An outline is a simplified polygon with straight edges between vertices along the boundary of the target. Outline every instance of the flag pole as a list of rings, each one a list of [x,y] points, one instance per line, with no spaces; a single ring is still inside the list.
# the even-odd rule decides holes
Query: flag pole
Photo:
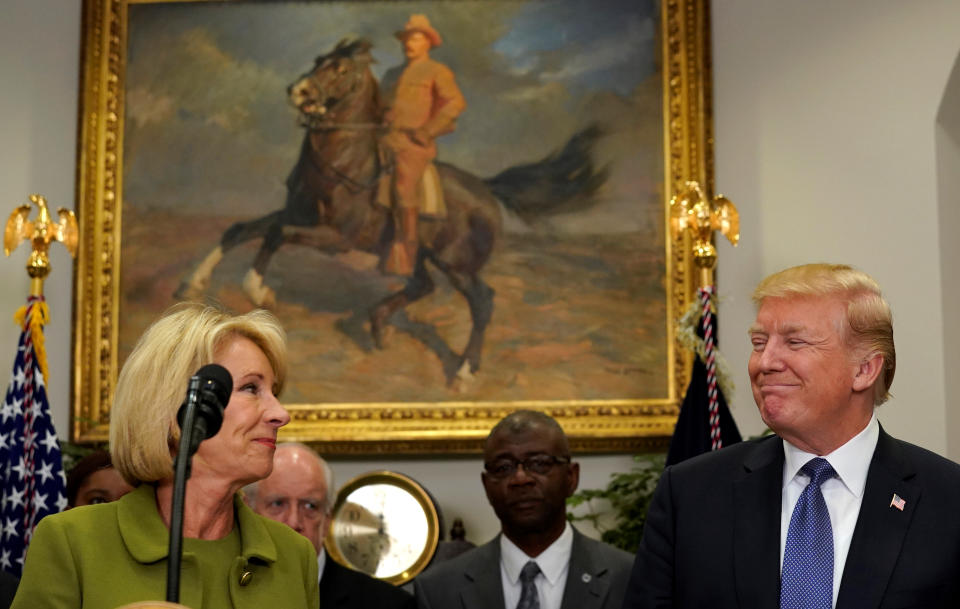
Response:
[[[67,502],[60,449],[47,398],[48,369],[42,329],[50,317],[43,293],[43,283],[50,271],[48,250],[51,242],[60,240],[75,257],[79,230],[73,212],[60,208],[58,222],[52,220],[43,196],[35,194],[28,198],[40,210],[35,220],[30,220],[31,204],[20,205],[8,218],[4,232],[4,254],[9,255],[21,242],[30,240],[32,248],[26,269],[31,279],[30,294],[25,305],[18,309],[13,318],[22,329],[10,383],[3,402],[0,435],[4,440],[0,455],[0,492],[3,498],[0,515],[5,527],[0,543],[0,568],[19,577],[36,523],[45,516],[65,509]]]
[[[714,270],[717,259],[717,252],[713,243],[715,231],[719,231],[736,247],[739,241],[739,217],[735,205],[721,193],[711,199],[706,195],[697,181],[687,181],[683,190],[672,197],[670,204],[670,226],[673,239],[680,240],[686,232],[690,236],[692,243],[692,252],[695,265],[699,270],[699,287],[712,287],[714,282]]]
[[[16,208],[7,220],[4,233],[4,252],[7,257],[22,241],[31,240],[32,250],[26,268],[31,280],[31,296],[43,297],[43,282],[51,270],[48,253],[50,242],[57,241],[63,243],[72,257],[76,256],[79,233],[76,218],[73,212],[62,207],[58,209],[59,222],[54,222],[48,209],[46,198],[38,194],[31,194],[28,199],[40,209],[37,218],[32,221],[28,219],[32,208],[30,204],[25,204]]]
[[[696,294],[699,305],[698,317],[703,344],[691,345],[695,352],[690,384],[678,418],[667,459],[667,465],[675,463],[707,450],[717,450],[723,447],[725,434],[729,442],[739,441],[740,436],[727,410],[718,386],[717,369],[717,353],[715,348],[714,270],[718,255],[714,244],[714,232],[718,230],[736,247],[739,240],[739,220],[736,208],[732,202],[721,194],[710,199],[696,181],[687,181],[682,190],[672,197],[670,203],[670,228],[673,241],[685,241],[689,237],[695,266],[699,270]],[[702,417],[705,408],[706,422]]]
[[[31,221],[29,217],[32,208],[30,204],[22,204],[12,212],[6,223],[4,233],[4,253],[7,257],[21,242],[29,240],[32,248],[26,267],[31,280],[28,302],[15,313],[15,319],[21,326],[30,323],[38,362],[45,381],[49,380],[48,367],[42,330],[49,318],[49,311],[44,298],[44,282],[51,269],[48,252],[50,243],[56,241],[63,243],[72,258],[76,256],[79,236],[78,226],[74,211],[58,208],[58,221],[54,222],[47,206],[47,199],[41,194],[31,194],[28,198],[38,209],[37,218]],[[36,304],[36,314],[28,315],[28,309]]]

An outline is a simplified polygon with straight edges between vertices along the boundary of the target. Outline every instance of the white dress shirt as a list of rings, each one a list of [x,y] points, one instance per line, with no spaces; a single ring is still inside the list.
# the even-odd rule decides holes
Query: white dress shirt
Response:
[[[505,604],[505,609],[515,609],[519,601],[521,593],[520,573],[523,567],[528,561],[533,560],[537,563],[541,571],[534,580],[539,597],[540,609],[560,609],[572,554],[573,532],[571,525],[566,523],[564,531],[548,548],[535,558],[530,557],[504,535],[500,536],[501,564],[501,575]]]
[[[829,514],[833,533],[834,549],[833,607],[836,603],[844,566],[860,510],[869,467],[879,438],[879,425],[875,412],[865,428],[846,443],[828,455],[822,455],[836,471],[837,477],[822,482],[821,489]],[[784,440],[785,461],[784,465],[781,516],[780,557],[782,567],[788,530],[793,511],[800,495],[811,479],[799,471],[809,460],[819,456],[800,450]]]
[[[321,549],[317,556],[318,572],[318,585],[322,578],[325,566],[325,563],[327,559],[326,556],[325,548],[321,546]]]

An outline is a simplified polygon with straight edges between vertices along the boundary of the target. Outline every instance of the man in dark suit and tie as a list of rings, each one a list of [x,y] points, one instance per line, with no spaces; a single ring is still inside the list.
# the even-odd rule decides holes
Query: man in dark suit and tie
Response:
[[[507,416],[494,427],[485,443],[482,482],[488,499],[502,524],[502,533],[490,542],[424,572],[414,582],[418,607],[424,609],[620,609],[632,558],[628,553],[585,537],[566,521],[566,499],[576,490],[579,479],[579,465],[572,462],[567,438],[557,421],[543,413],[521,410]]]
[[[873,278],[846,265],[813,264],[787,269],[764,279],[754,292],[757,317],[749,332],[753,348],[748,368],[753,393],[763,421],[777,434],[690,459],[665,470],[651,505],[623,608],[722,608],[841,609],[889,607],[960,608],[960,466],[919,447],[892,438],[879,426],[874,409],[887,399],[896,368],[891,311]]]
[[[317,550],[319,572],[320,606],[324,609],[412,609],[416,606],[412,595],[390,584],[338,564],[326,554],[323,545],[336,497],[333,474],[328,464],[308,446],[297,443],[285,443],[277,446],[274,458],[274,468],[270,476],[244,489],[246,502],[260,515],[286,524],[309,539]]]

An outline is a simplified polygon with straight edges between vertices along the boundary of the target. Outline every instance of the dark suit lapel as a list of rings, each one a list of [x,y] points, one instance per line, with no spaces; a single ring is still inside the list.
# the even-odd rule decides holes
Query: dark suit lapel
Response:
[[[463,609],[486,609],[504,607],[503,588],[500,567],[500,539],[499,535],[490,542],[479,548],[473,553],[474,559],[464,570],[464,577],[470,582],[462,588],[460,594]]]
[[[320,580],[319,586],[321,602],[321,606],[325,609],[344,607],[347,603],[349,591],[349,586],[344,584],[343,580],[344,570],[348,568],[339,565],[327,555],[324,564],[324,570]]]
[[[881,427],[877,446],[869,468],[863,499],[843,572],[836,609],[855,606],[878,606],[895,565],[912,518],[920,499],[921,489],[910,480],[915,474],[913,467],[905,458],[897,441],[883,431]],[[894,493],[905,501],[902,511],[891,505]]]
[[[606,572],[608,568],[595,548],[585,543],[583,535],[574,528],[573,533],[574,537],[567,577],[562,600],[561,609],[599,609],[607,595],[609,584],[609,578],[602,577]]]
[[[733,559],[737,593],[740,607],[776,607],[779,603],[779,571],[780,509],[783,475],[784,455],[781,438],[771,438],[759,442],[755,450],[743,461],[743,473],[733,482]],[[721,555],[717,560],[724,560]]]

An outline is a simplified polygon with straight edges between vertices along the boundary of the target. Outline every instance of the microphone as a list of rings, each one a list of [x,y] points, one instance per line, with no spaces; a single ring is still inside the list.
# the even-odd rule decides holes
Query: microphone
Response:
[[[217,364],[208,364],[199,369],[190,379],[185,400],[178,410],[177,419],[182,434],[192,434],[188,455],[192,455],[202,441],[214,436],[220,429],[223,418],[223,412],[229,400],[233,383],[230,373],[223,367]],[[188,412],[192,407],[196,413],[191,429],[184,429]]]
[[[189,380],[186,398],[178,411],[177,420],[181,430],[180,442],[174,463],[174,485],[172,498],[167,573],[167,602],[177,603],[179,599],[184,507],[186,481],[190,476],[190,463],[201,442],[215,435],[221,427],[224,411],[232,391],[233,382],[230,374],[222,365],[208,364],[199,369]]]

